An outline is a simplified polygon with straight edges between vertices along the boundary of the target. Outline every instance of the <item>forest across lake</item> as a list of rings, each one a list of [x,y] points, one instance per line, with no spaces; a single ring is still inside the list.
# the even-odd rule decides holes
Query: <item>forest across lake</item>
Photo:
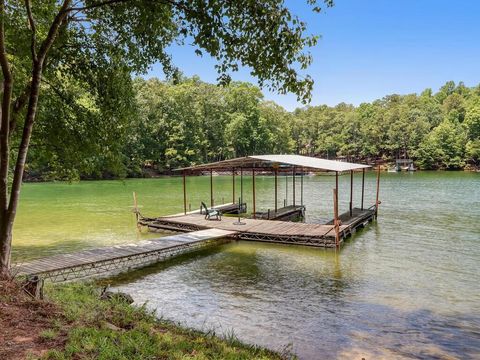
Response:
[[[342,103],[335,106],[309,106],[289,112],[273,101],[265,101],[259,88],[247,82],[234,82],[224,88],[201,81],[198,77],[180,79],[177,83],[148,79],[135,78],[125,92],[118,94],[124,98],[123,107],[113,109],[97,107],[91,94],[66,81],[60,88],[65,97],[58,97],[59,89],[46,87],[46,100],[40,107],[38,131],[34,135],[28,161],[27,175],[29,180],[122,178],[151,176],[170,172],[174,168],[247,155],[295,153],[332,159],[345,159],[356,162],[393,161],[397,158],[412,158],[419,169],[478,169],[480,154],[480,87],[467,87],[462,83],[448,82],[437,91],[426,89],[421,94],[393,95],[357,106]],[[72,100],[69,107],[64,106],[64,98]]]

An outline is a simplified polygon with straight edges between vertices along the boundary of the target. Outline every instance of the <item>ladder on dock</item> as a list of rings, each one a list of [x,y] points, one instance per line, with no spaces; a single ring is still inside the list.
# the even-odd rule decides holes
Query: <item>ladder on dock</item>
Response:
[[[132,244],[114,246],[85,250],[74,253],[57,255],[39,259],[12,267],[12,273],[19,277],[34,275],[56,282],[66,281],[85,277],[124,272],[146,266],[166,259],[170,257],[216,244],[226,240],[226,238],[234,236],[237,232],[213,228],[192,232],[173,235]]]

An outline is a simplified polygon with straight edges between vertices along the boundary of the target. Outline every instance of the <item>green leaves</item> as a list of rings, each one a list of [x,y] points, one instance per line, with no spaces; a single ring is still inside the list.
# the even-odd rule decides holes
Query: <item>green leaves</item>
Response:
[[[143,167],[147,165],[161,171],[238,156],[266,153],[298,153],[329,158],[344,157],[351,159],[383,157],[394,159],[405,154],[415,159],[417,166],[426,169],[454,169],[463,167],[466,161],[476,165],[479,161],[480,97],[473,88],[464,93],[465,120],[461,123],[450,115],[453,110],[438,102],[433,94],[392,96],[356,107],[343,103],[333,107],[323,106],[309,107],[290,113],[277,104],[264,100],[259,88],[251,84],[234,82],[224,87],[202,82],[198,77],[186,78],[180,75],[176,82],[137,78],[132,82],[126,70],[112,68],[98,72],[94,88],[63,74],[61,81],[45,85],[37,129],[30,155],[29,173],[42,175],[47,178],[75,179],[80,177],[141,176]]]
[[[391,95],[370,103],[361,104],[358,108],[341,103],[335,107],[319,106],[296,110],[292,133],[297,152],[309,155],[318,155],[324,157],[343,157],[355,159],[384,157],[382,158],[393,159],[404,156],[414,158],[422,169],[456,169],[465,167],[465,161],[477,163],[477,141],[480,135],[480,95],[477,88],[467,88],[461,82],[458,86],[451,82],[447,82],[436,95],[429,88],[419,96],[414,94],[402,96],[398,95]]]
[[[192,78],[175,85],[166,83],[153,79],[146,81],[136,79],[137,99],[140,109],[141,119],[136,130],[141,136],[128,145],[128,150],[138,154],[138,158],[153,161],[160,171],[183,166],[224,159],[228,157],[274,151],[287,152],[291,149],[290,130],[287,112],[277,105],[262,103],[263,96],[258,88],[248,83],[232,83],[225,88],[201,82],[198,78]]]
[[[300,72],[308,67],[312,60],[306,49],[315,45],[318,37],[305,35],[306,29],[306,24],[290,12],[283,1],[275,0],[259,1],[236,1],[220,0],[206,2],[202,0],[188,1],[184,0],[178,2],[172,9],[175,21],[179,26],[179,34],[192,37],[194,45],[208,53],[217,60],[216,68],[219,74],[219,80],[222,84],[226,84],[230,78],[230,73],[238,70],[238,66],[241,65],[251,69],[251,74],[257,78],[261,87],[265,87],[282,93],[291,92],[297,95],[299,100],[306,102],[310,100],[313,81],[309,75]],[[332,1],[325,1],[328,7],[332,5]],[[319,10],[314,5],[313,10]]]
[[[290,92],[296,94],[299,100],[306,102],[310,100],[313,81],[310,75],[303,73],[313,61],[307,49],[316,45],[319,35],[306,35],[307,25],[287,8],[283,0],[254,1],[250,0],[240,1],[218,0],[213,1],[195,0],[180,0],[173,2],[162,2],[142,0],[125,0],[108,5],[77,11],[72,14],[69,30],[76,32],[79,37],[89,41],[81,46],[98,61],[107,57],[121,58],[131,71],[144,72],[150,64],[159,61],[163,66],[167,77],[172,77],[176,70],[167,51],[169,45],[175,42],[183,44],[187,38],[196,47],[195,52],[199,57],[207,53],[217,60],[218,81],[223,84],[228,84],[232,72],[237,71],[240,65],[249,68],[253,76],[257,77],[260,86],[283,93]],[[316,1],[308,1],[314,11],[321,11]],[[76,5],[77,8],[87,7],[95,2],[85,1],[83,5]],[[331,0],[322,1],[326,6],[334,5]],[[81,21],[73,20],[81,17]]]
[[[307,49],[316,45],[318,35],[306,35],[307,24],[289,10],[283,0],[245,1],[217,0],[213,1],[195,0],[160,1],[138,0],[106,1],[83,0],[72,2],[47,57],[43,71],[43,85],[38,117],[38,134],[33,135],[33,154],[28,158],[33,168],[62,177],[93,176],[103,176],[103,173],[124,174],[122,163],[137,169],[139,158],[156,158],[168,168],[181,164],[217,156],[224,157],[234,152],[251,153],[257,149],[289,149],[288,140],[281,141],[269,124],[274,124],[277,118],[269,110],[266,117],[261,117],[258,107],[261,94],[257,88],[249,88],[239,103],[246,102],[257,110],[239,111],[252,123],[246,127],[260,127],[255,141],[241,150],[237,149],[233,139],[225,139],[218,129],[224,129],[227,115],[238,112],[230,99],[222,100],[225,107],[232,106],[225,113],[215,110],[210,115],[208,110],[200,117],[211,123],[210,130],[195,134],[192,129],[203,126],[193,122],[201,111],[196,107],[176,124],[169,121],[186,112],[190,100],[174,98],[187,104],[181,109],[167,99],[157,125],[158,136],[145,141],[143,150],[132,145],[140,135],[128,134],[131,127],[152,135],[147,125],[137,123],[131,80],[131,75],[145,73],[151,64],[159,61],[167,78],[175,83],[180,81],[180,72],[172,61],[168,48],[173,43],[183,44],[187,40],[192,43],[198,56],[208,54],[217,60],[218,82],[225,87],[231,83],[232,74],[242,66],[247,67],[263,87],[283,93],[292,92],[304,103],[310,100],[314,80],[305,71],[313,60]],[[6,5],[6,43],[15,78],[13,92],[18,108],[15,118],[20,123],[27,103],[21,99],[28,90],[32,67],[31,50],[32,27],[28,20],[24,0],[11,0]],[[60,12],[62,1],[46,0],[31,5],[37,48],[46,38],[53,20]],[[319,1],[307,0],[313,11],[320,11]],[[217,109],[208,99],[194,95],[194,99]],[[154,140],[161,145],[161,157],[149,143]],[[332,0],[320,1],[327,6],[333,6]],[[18,143],[20,133],[15,133],[13,141]],[[61,139],[70,139],[67,147]],[[198,145],[202,156],[195,154]],[[217,143],[216,139],[223,139],[226,143]],[[132,148],[126,152],[124,143]],[[260,148],[259,141],[266,141]],[[148,115],[152,117],[158,109]]]
[[[461,168],[465,165],[464,161],[465,149],[465,136],[459,124],[446,119],[429,134],[420,145],[417,155],[422,166],[429,168],[436,168],[457,169]]]

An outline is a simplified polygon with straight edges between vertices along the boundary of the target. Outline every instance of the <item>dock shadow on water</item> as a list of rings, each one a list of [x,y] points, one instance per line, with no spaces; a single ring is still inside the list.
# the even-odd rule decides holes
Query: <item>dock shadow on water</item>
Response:
[[[236,242],[188,255],[113,279],[114,287],[133,295],[137,304],[147,302],[148,306],[157,310],[159,316],[198,329],[226,335],[233,333],[241,340],[277,350],[291,344],[293,351],[302,359],[325,359],[365,357],[379,359],[412,358],[437,359],[450,358],[474,359],[480,347],[480,317],[461,314],[447,315],[424,309],[404,309],[384,304],[367,301],[363,293],[368,284],[361,269],[342,262],[342,257],[333,251],[264,243]]]

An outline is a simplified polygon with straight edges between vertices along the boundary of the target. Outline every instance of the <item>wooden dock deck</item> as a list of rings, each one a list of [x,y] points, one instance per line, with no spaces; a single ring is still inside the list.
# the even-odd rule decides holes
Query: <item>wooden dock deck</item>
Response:
[[[154,239],[133,244],[113,246],[80,251],[75,253],[57,255],[32,261],[27,263],[17,265],[12,268],[12,273],[18,276],[36,275],[54,282],[64,281],[98,275],[124,272],[149,265],[173,256],[215,244],[234,235],[233,231],[212,228],[210,229],[180,234]]]
[[[204,215],[197,212],[192,212],[184,215],[174,215],[156,218],[139,217],[139,224],[148,227],[150,231],[167,230],[177,231],[181,233],[173,235],[132,244],[112,246],[86,250],[68,254],[62,254],[40,259],[17,265],[12,268],[12,273],[19,277],[32,275],[36,275],[54,282],[65,281],[93,276],[110,275],[128,271],[146,266],[180,254],[224,242],[230,239],[269,242],[331,248],[336,246],[335,228],[332,222],[325,224],[311,224],[305,223],[263,219],[242,218],[239,225],[237,217],[224,217],[220,220],[206,220]],[[371,209],[362,210],[354,207],[351,217],[349,211],[338,216],[343,223],[339,226],[339,234],[340,244],[359,227],[363,227],[375,217],[375,211]],[[285,209],[287,213],[293,209]]]
[[[143,218],[139,220],[139,224],[148,227],[150,231],[163,230],[182,231],[186,232],[191,231],[197,231],[203,229],[219,229],[233,232],[232,236],[236,239],[305,245],[330,248],[336,246],[334,225],[330,224],[310,224],[298,222],[292,222],[273,220],[242,218],[243,225],[237,225],[237,218],[225,217],[221,220],[206,220],[201,214],[187,214],[185,215],[169,216],[150,219]],[[348,213],[341,214],[340,218],[346,221],[339,226],[340,241],[343,242],[345,238],[353,233],[358,227],[362,227],[374,218],[374,211],[369,209],[362,210],[355,208],[351,218]]]

